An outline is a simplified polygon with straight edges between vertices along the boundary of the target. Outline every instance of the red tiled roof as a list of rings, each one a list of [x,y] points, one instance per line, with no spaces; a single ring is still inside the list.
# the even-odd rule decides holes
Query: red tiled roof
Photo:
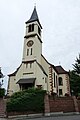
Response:
[[[62,66],[55,66],[47,61],[43,55],[41,55],[48,64],[52,66],[55,71],[59,74],[68,74],[68,72],[64,70]]]
[[[58,74],[68,74],[68,72],[63,69],[62,66],[55,66],[55,68]]]

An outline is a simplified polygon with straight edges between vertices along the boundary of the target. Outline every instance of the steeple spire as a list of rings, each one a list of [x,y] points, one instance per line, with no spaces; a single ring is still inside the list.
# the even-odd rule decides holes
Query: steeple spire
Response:
[[[26,24],[32,22],[37,21],[39,24],[41,28],[42,28],[42,27],[39,21],[38,15],[36,10],[36,6],[35,4],[34,9],[30,18],[26,23]]]

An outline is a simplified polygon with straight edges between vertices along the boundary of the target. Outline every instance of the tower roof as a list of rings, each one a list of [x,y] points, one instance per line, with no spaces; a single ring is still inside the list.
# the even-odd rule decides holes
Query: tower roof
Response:
[[[36,6],[35,6],[31,16],[30,18],[26,23],[26,24],[29,23],[36,21],[38,22],[41,28],[42,28],[42,27],[39,21],[38,15],[36,10]]]

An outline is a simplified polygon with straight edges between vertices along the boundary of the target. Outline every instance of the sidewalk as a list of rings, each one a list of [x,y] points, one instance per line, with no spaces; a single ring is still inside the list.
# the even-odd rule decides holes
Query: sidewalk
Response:
[[[44,116],[43,113],[39,114],[35,114],[23,115],[9,116],[7,117],[9,118],[1,118],[0,120],[16,120],[14,119],[19,120],[29,119],[32,118],[30,119],[39,118],[52,117],[66,116],[76,115],[80,115],[80,113],[74,112],[67,113],[59,112],[54,112],[56,113],[51,113]]]

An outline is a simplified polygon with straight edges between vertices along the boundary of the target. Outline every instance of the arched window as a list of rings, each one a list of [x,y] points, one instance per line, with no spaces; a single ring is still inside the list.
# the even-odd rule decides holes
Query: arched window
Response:
[[[28,28],[28,32],[30,32],[34,31],[34,24],[30,24]]]
[[[31,49],[31,56],[32,54],[32,47]]]
[[[30,64],[30,68],[32,68],[32,61]]]
[[[28,30],[28,32],[31,32],[31,25],[29,25]]]
[[[32,24],[32,31],[34,31],[34,24]]]
[[[59,86],[63,85],[63,81],[62,77],[59,77]]]
[[[55,72],[54,74],[54,87],[56,87],[56,83],[55,76]]]
[[[27,49],[27,57],[29,54],[29,49]]]

